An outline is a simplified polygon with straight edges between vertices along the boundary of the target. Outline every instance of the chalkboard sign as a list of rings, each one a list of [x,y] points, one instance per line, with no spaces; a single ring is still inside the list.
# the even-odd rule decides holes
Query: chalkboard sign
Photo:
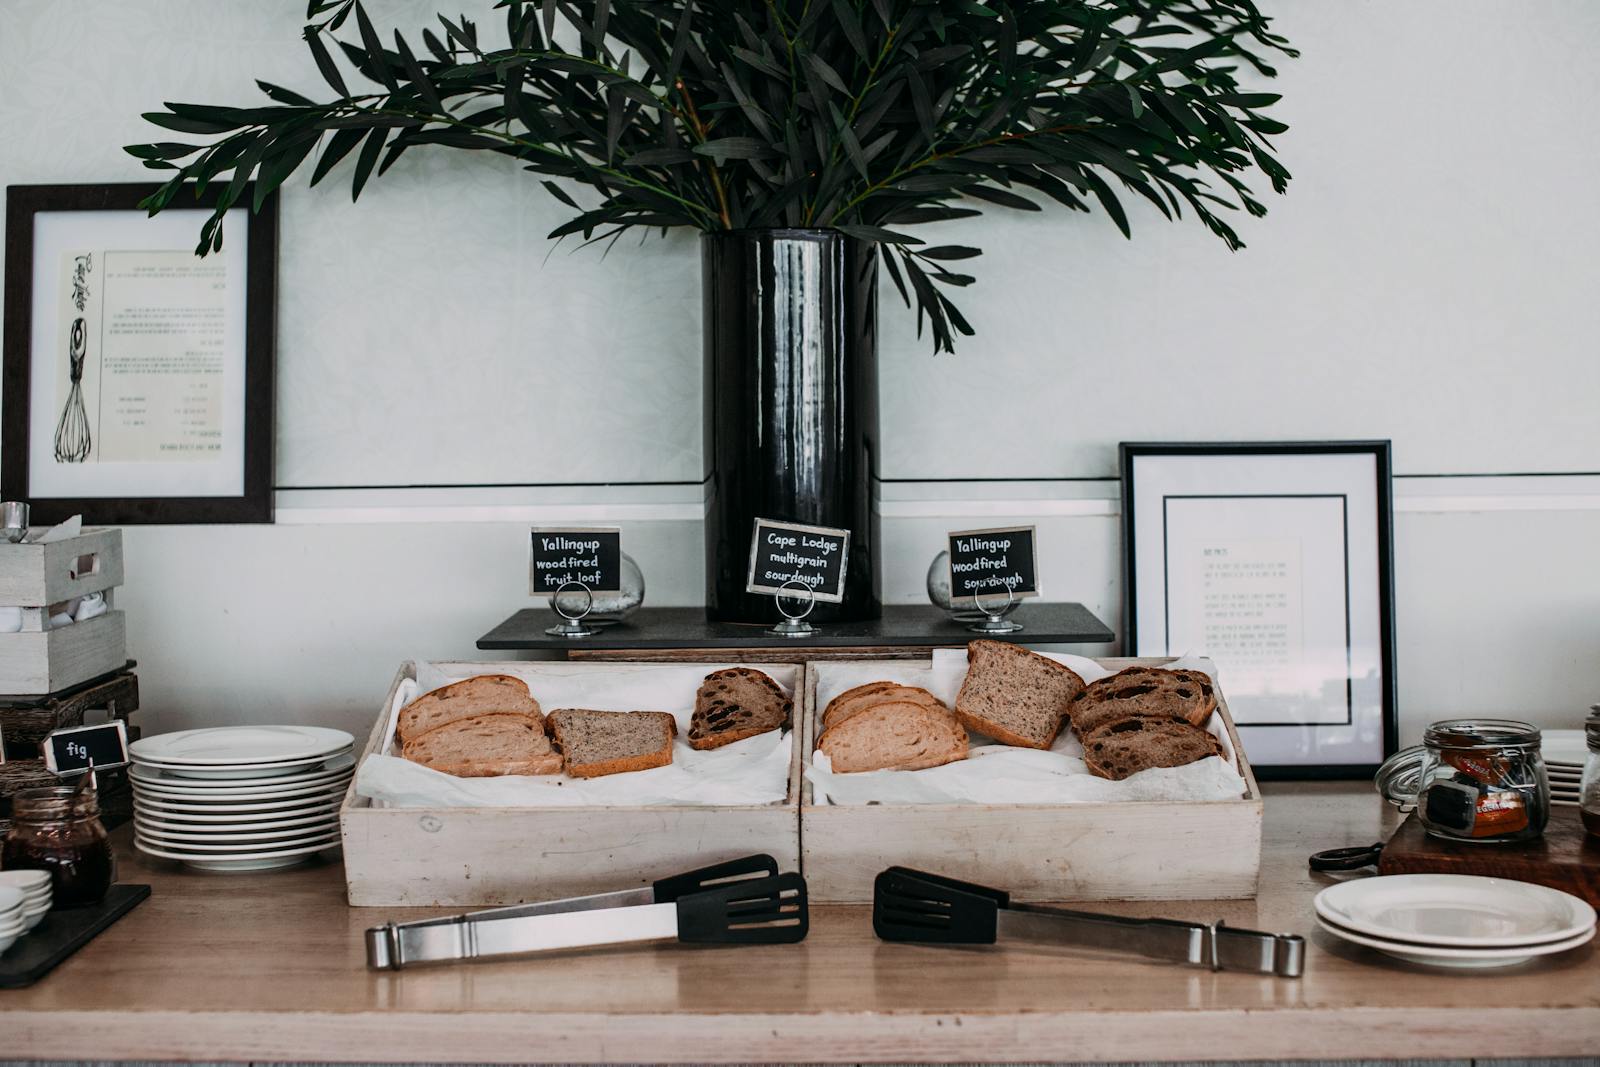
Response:
[[[621,593],[621,565],[620,530],[616,528],[532,528],[529,576],[529,591],[532,596],[552,596],[568,583],[579,582],[592,593]],[[568,594],[583,595],[573,588]]]
[[[128,764],[126,727],[122,720],[115,720],[107,723],[57,730],[46,736],[40,745],[47,769],[59,775],[86,770],[92,761],[98,771]]]
[[[1036,560],[1035,526],[961,531],[949,533],[951,598],[956,602],[981,597],[984,606],[992,608],[1005,601],[1005,591],[1009,588],[1014,599],[1039,596]]]
[[[834,603],[843,602],[850,530],[778,522],[758,518],[754,524],[747,592],[803,598],[803,594],[796,587],[782,588],[787,582],[798,581],[811,589],[816,601]]]

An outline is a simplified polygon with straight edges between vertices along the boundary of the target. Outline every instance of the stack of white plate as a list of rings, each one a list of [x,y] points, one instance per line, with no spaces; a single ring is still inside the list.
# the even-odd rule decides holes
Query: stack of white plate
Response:
[[[1596,934],[1596,909],[1580,898],[1549,887],[1510,880],[1476,876],[1419,874],[1362,878],[1332,886],[1317,894],[1314,905],[1320,927],[1335,936],[1409,962],[1439,967],[1484,968],[1514,966],[1535,957],[1567,951],[1589,942]]]
[[[241,726],[190,730],[142,739],[129,745],[134,802],[135,842],[141,852],[208,870],[261,870],[291,866],[339,844],[338,808],[354,772],[353,736],[340,730],[301,726]]]
[[[1551,789],[1551,804],[1565,806],[1577,806],[1579,802],[1579,788],[1584,764],[1588,754],[1585,731],[1574,729],[1541,731],[1541,749]]]
[[[19,938],[33,929],[50,910],[52,898],[52,881],[49,872],[33,870],[0,871],[0,953],[4,952]]]

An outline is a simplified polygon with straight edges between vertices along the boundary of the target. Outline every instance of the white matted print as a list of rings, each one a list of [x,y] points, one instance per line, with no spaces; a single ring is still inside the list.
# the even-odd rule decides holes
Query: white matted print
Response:
[[[1387,442],[1325,444],[1197,445],[1123,445],[1125,556],[1128,586],[1127,651],[1140,656],[1204,653],[1214,660],[1251,762],[1270,776],[1358,775],[1370,773],[1394,747],[1389,478]]]

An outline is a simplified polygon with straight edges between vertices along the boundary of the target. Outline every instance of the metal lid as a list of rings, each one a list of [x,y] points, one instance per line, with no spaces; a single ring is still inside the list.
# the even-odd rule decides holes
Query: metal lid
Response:
[[[1503,749],[1512,748],[1539,751],[1541,740],[1541,731],[1530,723],[1514,720],[1484,719],[1462,719],[1436,722],[1429,726],[1424,734],[1424,743],[1431,749],[1468,750]]]
[[[1375,777],[1375,788],[1382,796],[1405,811],[1415,808],[1421,783],[1422,772],[1427,759],[1427,749],[1421,745],[1404,748],[1388,758],[1381,766]]]

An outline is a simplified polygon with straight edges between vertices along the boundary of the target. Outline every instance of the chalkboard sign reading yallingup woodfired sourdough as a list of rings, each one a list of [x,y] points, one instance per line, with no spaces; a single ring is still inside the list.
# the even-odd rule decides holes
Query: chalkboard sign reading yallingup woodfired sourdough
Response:
[[[797,581],[811,590],[816,601],[838,603],[844,600],[844,584],[850,535],[849,530],[779,522],[758,518],[754,526],[747,591],[777,596],[803,598],[801,590],[792,585],[785,589],[784,584]]]
[[[986,606],[993,606],[993,600],[1004,600],[1008,588],[1014,599],[1039,596],[1036,560],[1035,526],[1022,527],[960,531],[948,534],[952,601],[958,602],[979,596]]]
[[[587,588],[590,593],[617,593],[621,591],[620,530],[616,528],[532,528],[529,577],[529,593],[534,596],[553,596],[565,585],[576,582]]]

